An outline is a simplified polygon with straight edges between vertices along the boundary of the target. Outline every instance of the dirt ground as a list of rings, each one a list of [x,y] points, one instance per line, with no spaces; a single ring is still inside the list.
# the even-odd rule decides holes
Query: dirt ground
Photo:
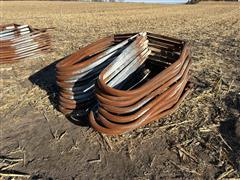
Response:
[[[22,174],[18,179],[30,178],[35,179],[154,179],[207,179],[240,178],[240,55],[240,3],[202,3],[195,5],[167,5],[104,3],[55,2],[6,2],[0,1],[1,24],[9,23],[30,24],[35,27],[57,27],[51,32],[54,43],[54,51],[47,55],[34,59],[27,59],[16,64],[0,66],[1,95],[0,102],[0,178],[7,179],[9,174],[13,175]],[[133,32],[148,31],[188,40],[192,47],[192,53],[193,65],[191,69],[192,76],[191,80],[194,84],[194,90],[181,106],[179,110],[172,115],[144,127],[120,136],[103,136],[87,126],[78,125],[70,121],[56,110],[57,89],[54,80],[54,65],[56,61],[99,38],[114,33]]]

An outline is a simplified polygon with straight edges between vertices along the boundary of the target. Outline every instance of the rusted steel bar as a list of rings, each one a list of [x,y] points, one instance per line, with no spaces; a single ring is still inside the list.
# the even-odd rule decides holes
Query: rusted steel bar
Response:
[[[149,53],[143,58],[141,54],[131,57],[124,54],[125,51],[130,54],[144,46],[144,41],[135,50],[127,51],[127,48],[109,65],[100,73],[97,81],[96,92],[96,96],[99,104],[95,106],[95,110],[92,110],[89,114],[89,121],[93,128],[103,133],[111,135],[121,134],[139,127],[158,119],[171,113],[177,108],[189,92],[189,87],[187,86],[189,77],[189,70],[191,63],[191,59],[188,44],[184,41],[150,33],[141,33],[142,37],[147,40],[147,48]],[[142,74],[147,71],[149,72],[141,83],[129,81],[138,76],[140,71]]]
[[[21,59],[28,57],[32,57],[41,55],[43,53],[49,52],[51,49],[51,39],[49,34],[48,33],[46,28],[44,29],[37,29],[33,28],[28,25],[7,24],[9,25],[1,25],[0,28],[0,64],[7,63],[11,63],[16,62]]]

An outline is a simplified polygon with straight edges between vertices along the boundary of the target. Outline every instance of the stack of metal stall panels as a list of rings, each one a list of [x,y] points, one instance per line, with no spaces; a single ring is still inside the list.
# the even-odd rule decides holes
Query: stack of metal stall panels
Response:
[[[96,105],[97,102],[95,96],[95,83],[101,71],[108,65],[117,57],[121,54],[123,50],[127,47],[135,40],[138,35],[113,35],[102,39],[83,48],[67,57],[61,61],[56,65],[57,80],[57,84],[59,88],[59,104],[58,106],[60,111],[67,116],[68,116],[73,120],[79,120],[75,118],[87,117],[87,114],[92,107]]]
[[[7,24],[9,25],[0,25],[0,64],[7,63],[11,63],[16,62],[24,58],[30,57],[34,57],[38,56],[43,53],[48,52],[50,51],[51,47],[51,42],[49,34],[47,33],[47,29],[35,29],[27,25]]]
[[[187,43],[184,41],[168,37],[150,33],[140,33],[134,40],[123,49],[119,55],[115,57],[111,62],[99,75],[97,80],[95,93],[99,103],[89,112],[89,121],[92,127],[98,131],[110,135],[115,135],[124,133],[140,127],[159,119],[175,111],[190,91],[189,74],[189,70],[191,63],[190,50]]]

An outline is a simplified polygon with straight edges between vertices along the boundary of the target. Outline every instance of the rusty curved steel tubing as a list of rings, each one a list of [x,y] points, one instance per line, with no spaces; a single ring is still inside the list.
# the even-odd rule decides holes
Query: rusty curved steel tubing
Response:
[[[89,121],[93,128],[106,134],[120,134],[139,127],[158,119],[173,112],[180,104],[189,92],[187,85],[189,78],[189,70],[191,63],[189,44],[184,41],[151,33],[130,33],[110,36],[102,39],[83,48],[61,61],[56,65],[57,79],[57,83],[59,87],[59,110],[66,115],[70,115],[74,112],[81,114],[89,113]],[[95,104],[97,99],[98,105]],[[92,109],[96,109],[95,113]]]
[[[80,74],[87,71],[87,70],[91,70],[91,68],[95,67],[105,61],[104,57],[105,57],[110,54],[115,52],[119,49],[121,48],[128,43],[129,40],[125,40],[125,41],[111,47],[109,46],[103,49],[106,51],[102,51],[103,52],[99,54],[95,56],[94,56],[86,61],[85,61],[81,63],[81,59],[78,57],[79,64],[71,65],[71,63],[69,67],[69,63],[66,63],[68,66],[62,69],[58,67],[60,66],[58,64],[57,66],[57,74],[59,74],[61,75],[57,77],[61,80],[69,77],[76,74]],[[98,46],[99,48],[99,43],[96,48],[95,46],[93,47],[88,48],[85,50],[80,50],[79,53],[81,56],[81,58],[83,58],[87,56],[89,56],[89,52],[90,50],[92,54],[93,52],[91,51],[97,51]],[[64,77],[61,79],[62,71],[63,70],[64,72],[68,71],[70,71],[64,74],[66,77],[62,76]],[[69,57],[65,60],[68,61],[69,61],[70,58],[74,58],[73,57]],[[103,46],[100,46],[100,50],[102,47]],[[110,48],[108,49],[106,50],[106,48]],[[130,41],[132,39],[131,37]],[[112,44],[112,41],[111,42]]]
[[[8,24],[3,24],[5,25],[0,24],[0,30],[2,31],[6,29],[6,28],[19,26],[21,25],[14,23],[10,23]]]
[[[31,42],[27,42],[24,44],[20,46],[16,47],[11,46],[5,47],[0,47],[1,53],[1,55],[7,54],[6,55],[13,53],[12,54],[16,53],[14,54],[22,53],[20,52],[25,51],[31,48],[37,47],[45,45],[49,45],[49,46],[51,45],[51,41],[50,38],[46,38],[39,40],[35,40]]]
[[[89,107],[89,105],[95,104],[95,100],[93,99],[91,100],[89,100],[84,103],[80,102],[81,103],[74,101],[76,102],[68,103],[70,102],[66,103],[64,101],[60,101],[59,104],[59,105],[67,109],[85,108]]]
[[[84,98],[76,99],[69,97],[71,98],[69,98],[61,94],[59,94],[59,101],[61,101],[66,104],[74,104],[82,102],[83,103],[89,101],[89,100],[94,98],[94,93],[90,94],[93,96],[88,96],[88,98],[82,99]]]
[[[47,44],[41,44],[35,43],[37,44],[34,44],[25,48],[21,49],[14,50],[12,51],[7,51],[9,52],[4,51],[3,54],[1,53],[1,57],[0,58],[2,59],[13,58],[17,56],[21,56],[23,54],[39,49],[46,46],[50,46],[50,45],[46,43]],[[5,52],[8,54],[4,54]],[[1,51],[1,47],[0,49]]]
[[[71,95],[60,92],[59,97],[60,95],[60,100],[62,100],[62,98],[67,99],[74,101],[80,102],[84,102],[88,100],[93,98],[94,96],[94,91],[89,91],[91,92],[82,93],[77,95],[73,94],[75,95]]]
[[[73,82],[80,80],[78,79],[83,79],[84,76],[87,77],[87,75],[91,73],[92,69],[93,68],[96,66],[91,66],[93,67],[88,67],[87,72],[88,73],[83,73],[87,70],[85,69],[80,69],[81,72],[82,70],[82,74],[75,76],[77,75],[73,76],[67,76],[69,78],[66,78],[66,76],[61,76],[57,76],[57,81],[59,85],[64,87],[65,85],[69,83],[70,84],[75,83]],[[106,56],[106,59],[105,57],[101,57],[105,59],[101,60],[103,62],[99,62],[103,64],[98,64],[100,65],[97,68],[97,72],[94,73],[96,74],[97,76],[105,65],[104,64],[104,63],[108,58],[109,60],[109,56]],[[93,61],[94,60],[95,61],[98,59],[94,57]],[[60,78],[64,77],[63,79]],[[64,79],[69,79],[67,80]],[[112,53],[111,51],[110,53]],[[93,75],[92,73],[91,75]],[[92,59],[91,60],[92,62]],[[99,73],[98,72],[99,70]],[[61,82],[62,81],[64,82]]]
[[[48,35],[47,31],[42,31],[38,30],[36,31],[30,32],[26,34],[16,37],[13,36],[12,39],[6,40],[2,40],[0,37],[1,43],[2,46],[9,45],[15,46],[19,44],[21,44],[25,41],[28,41],[36,39],[40,37],[49,37],[49,33]]]
[[[61,101],[62,102],[58,104],[67,109],[77,108],[75,109],[88,108],[89,106],[90,105],[95,104],[95,99],[90,99],[92,100],[85,101],[84,103],[80,102],[75,102],[75,105],[73,102],[72,104],[68,103],[66,104],[65,102]]]
[[[170,74],[175,68],[179,70],[181,67],[185,59],[188,55],[189,51],[187,46],[186,45],[179,59],[168,68],[163,71],[160,73],[154,78],[150,80],[146,83],[140,88],[128,91],[124,91],[112,88],[113,87],[109,87],[106,83],[105,85],[104,74],[107,72],[108,68],[108,67],[103,70],[100,74],[99,77],[98,84],[100,87],[102,89],[107,92],[111,95],[123,96],[127,96],[138,95],[145,92],[149,89],[149,87],[153,88],[153,89],[160,85],[159,84],[158,78],[163,78],[167,73],[167,77],[169,72]]]
[[[105,81],[110,81],[112,77],[113,77],[126,66],[125,65],[126,61],[128,63],[132,62],[128,59],[133,59],[140,53],[145,49],[147,48],[147,44],[148,42],[146,39],[146,37],[140,36],[138,37],[137,37],[135,41],[129,45],[126,49],[124,49],[120,55],[115,59],[113,61],[108,67],[111,72],[106,75],[107,76],[106,78],[107,80]]]
[[[186,85],[189,79],[189,69],[191,64],[191,60],[189,54],[189,48],[187,43],[183,41],[174,39],[168,39],[167,37],[155,36],[152,34],[146,34],[153,37],[149,37],[148,47],[152,52],[148,55],[147,62],[152,63],[156,62],[157,64],[166,68],[165,70],[160,71],[141,85],[132,89],[125,89],[117,88],[118,84],[123,82],[126,83],[129,76],[135,72],[138,68],[133,68],[135,63],[134,58],[124,59],[125,61],[118,62],[121,58],[117,58],[101,72],[98,78],[95,94],[99,103],[95,116],[92,110],[89,114],[89,120],[94,129],[95,129],[106,134],[120,134],[139,127],[168,114],[175,110],[187,95],[189,91]],[[114,80],[115,84],[110,82]],[[122,76],[126,73],[126,77]],[[184,94],[183,91],[187,91]]]
[[[132,114],[127,116],[121,116],[121,114],[114,115],[106,111],[104,111],[104,107],[101,108],[101,104],[99,108],[100,112],[98,113],[103,115],[101,112],[103,112],[104,112],[104,118],[105,117],[109,119],[110,121],[115,122],[129,122],[136,121],[136,119],[141,118],[144,120],[153,113],[152,109],[160,108],[165,105],[168,101],[168,98],[171,98],[173,95],[173,98],[176,98],[178,93],[180,90],[183,91],[188,79],[185,77],[189,74],[186,74],[180,81],[171,87],[162,94],[154,99],[146,105],[139,110]]]
[[[87,77],[88,74],[92,74],[91,72],[93,68],[95,68],[97,65],[97,71],[99,71],[99,72],[95,72],[97,76],[99,74],[102,69],[103,68],[108,64],[104,65],[104,64],[110,57],[116,53],[119,53],[115,50],[117,50],[127,43],[126,41],[122,43],[124,44],[120,44],[120,47],[119,45],[111,48],[106,52],[104,52],[85,61],[79,65],[77,66],[80,67],[77,71],[78,73],[71,71],[69,71],[68,75],[64,74],[57,69],[58,70],[57,79],[58,84],[62,84],[60,85],[64,87],[71,87],[71,84],[78,80],[83,78],[85,76]],[[79,66],[81,65],[82,67]],[[95,66],[94,64],[95,62]],[[74,74],[76,75],[73,75]],[[61,82],[62,81],[64,82]]]
[[[0,48],[6,50],[8,48],[16,49],[16,50],[27,47],[28,46],[30,46],[36,44],[47,43],[51,43],[50,40],[50,36],[46,34],[42,35],[44,34],[35,34],[37,35],[27,37],[23,39],[19,39],[19,42],[16,42],[10,41],[6,43],[6,41],[4,44],[1,40],[1,44]]]
[[[169,114],[176,110],[176,109],[186,97],[191,91],[191,90],[188,86],[185,91],[180,97],[177,102],[173,107],[171,103],[171,102],[164,107],[163,111],[159,112],[158,112],[155,114],[150,118],[149,119],[148,121],[144,121],[140,126],[143,126],[153,121],[158,120],[164,115],[164,116]],[[167,111],[168,111],[167,113],[163,113]],[[170,108],[170,112],[169,110]]]
[[[152,92],[159,87],[160,87],[169,80],[177,75],[177,73],[174,73],[174,75],[167,75],[160,79],[158,82],[161,82],[158,87],[152,89],[150,85],[149,88],[145,90],[145,92],[140,94],[136,96],[117,96],[107,95],[103,93],[99,92],[99,91],[97,88],[98,91],[96,95],[97,96],[99,101],[105,104],[112,105],[120,107],[128,106],[134,103],[135,103],[145,96]]]
[[[15,43],[16,42],[10,42],[7,44],[6,42],[5,45],[8,46],[9,46],[16,49],[23,47],[27,45],[35,42],[36,44],[36,42],[41,43],[46,43],[46,40],[51,40],[50,34],[49,36],[47,33],[47,32],[43,34],[37,34],[33,36],[26,37],[25,39],[21,39],[20,41]],[[3,46],[2,46],[3,48],[5,47]],[[50,41],[49,43],[51,43]]]
[[[104,49],[99,49],[99,52],[96,52],[96,55],[87,55],[82,58],[83,59],[78,59],[79,62],[72,65],[67,65],[63,68],[64,67],[58,68],[57,69],[57,74],[58,80],[65,80],[69,77],[73,76],[77,74],[81,74],[82,73],[78,71],[81,70],[83,71],[83,73],[89,70],[91,70],[91,66],[95,67],[99,64],[102,64],[99,61],[105,58],[110,55],[110,56],[114,54],[114,52],[113,52],[110,54],[105,54],[105,50],[112,46],[107,45]],[[86,57],[88,57],[89,58],[85,60]],[[92,66],[92,63],[96,63],[94,64]],[[84,62],[81,62],[82,61]]]
[[[37,52],[40,52],[45,49],[49,49],[51,47],[47,45],[45,46],[40,46],[37,48],[33,48],[30,50],[26,51],[14,56],[15,55],[11,56],[7,56],[7,57],[5,56],[0,58],[0,61],[7,61],[9,60],[14,61],[24,58],[33,54]]]
[[[47,32],[47,28],[45,29],[39,29],[33,28],[28,25],[24,25],[10,24],[8,25],[1,25],[0,28],[0,64],[17,62],[22,59],[29,57],[38,56],[44,53],[50,52],[52,48],[51,43],[51,39],[48,33]]]
[[[109,36],[87,46],[81,49],[75,53],[65,59],[59,63],[56,66],[59,71],[67,72],[70,71],[72,72],[77,71],[85,66],[89,65],[94,61],[87,61],[87,62],[82,64],[81,62],[83,58],[93,55],[108,49],[112,45],[114,49],[114,36]],[[128,42],[126,40],[125,42],[121,42],[120,46],[121,46]],[[77,62],[80,64],[73,64]],[[135,37],[131,37],[132,39]],[[75,66],[70,66],[73,65]]]
[[[109,84],[112,86],[119,86],[125,79],[125,77],[127,77],[131,75],[133,73],[132,70],[136,70],[137,69],[144,63],[147,58],[148,54],[150,53],[149,49],[144,49],[141,53],[136,56],[130,58],[132,59],[131,63],[127,66],[127,69],[126,67],[119,73],[113,78],[115,79],[111,79],[108,83]],[[130,70],[132,71],[129,71]]]
[[[96,95],[99,101],[102,103],[112,106],[117,106],[121,107],[124,106],[128,106],[134,103],[135,103],[142,98],[147,94],[147,95],[153,91],[155,90],[153,89],[147,88],[150,89],[145,91],[147,92],[143,93],[142,93],[137,96],[131,97],[133,96],[124,96],[118,97],[120,96],[115,96],[107,95],[103,93],[100,92],[102,91],[97,88],[97,92]],[[159,87],[163,84],[170,80],[171,78],[174,78],[177,73],[173,75],[173,77],[171,75],[167,75],[160,79],[159,80]],[[187,65],[185,62],[185,66]],[[172,74],[174,72],[173,70]],[[182,72],[183,74],[183,71]]]
[[[58,107],[59,111],[61,111],[64,115],[68,115],[74,112],[78,111],[82,111],[82,112],[87,110],[91,108],[91,107],[95,105],[95,100],[93,99],[94,100],[90,100],[84,103],[81,103],[75,102],[75,104],[65,103],[62,101],[59,102]]]
[[[33,40],[35,37],[35,39],[41,37],[49,37],[48,31],[35,30],[35,31],[27,33],[23,35],[19,36],[12,36],[12,39],[4,40],[0,38],[1,41],[4,46],[5,44],[8,45],[11,43],[11,45],[15,45],[20,44],[23,42],[21,41]]]
[[[60,110],[64,115],[68,116],[69,115],[74,111],[71,109],[66,108],[60,105],[58,105],[59,112]],[[78,109],[81,110],[82,110],[82,109]],[[84,111],[85,110],[83,110],[83,111]]]
[[[185,43],[185,41],[171,37],[166,36],[153,33],[147,32],[147,34],[149,37],[153,37],[156,38],[156,37],[164,40],[168,42],[174,43],[180,45]]]
[[[111,128],[119,128],[128,129],[131,125],[131,127],[137,125],[137,124],[147,120],[152,116],[151,110],[154,108],[152,106],[150,109],[140,116],[135,119],[133,118],[129,118],[128,121],[124,117],[126,116],[114,115],[113,115],[109,113],[106,111],[99,112],[99,120],[97,120],[106,127]],[[178,99],[177,93],[182,89],[178,89],[175,96],[171,94],[173,97],[166,97],[166,96],[163,98],[162,99],[156,107],[159,108],[155,111],[157,112],[165,110],[164,108],[168,106],[165,105],[169,104],[173,105]]]
[[[57,77],[57,84],[62,88],[61,95],[71,99],[74,99],[74,96],[72,96],[76,94],[76,92],[72,92],[71,94],[71,91],[67,91],[74,87],[76,81],[78,81],[78,77],[73,77],[72,80],[73,78],[72,82],[70,81],[62,81],[64,82],[59,81],[59,77]],[[84,86],[88,86],[85,88],[89,88],[95,81],[92,81],[92,84],[91,82],[88,84]],[[65,89],[66,88],[68,89]]]
[[[182,89],[179,89],[177,95],[172,97],[167,97],[162,101],[160,102],[158,106],[153,107],[150,111],[153,111],[154,113],[149,112],[147,115],[147,113],[135,120],[127,123],[121,124],[123,123],[117,123],[111,119],[108,119],[108,117],[104,116],[101,114],[99,114],[99,121],[104,126],[111,129],[115,128],[120,129],[134,129],[140,126],[143,122],[148,121],[151,117],[160,113],[167,109],[171,108],[173,105],[177,103],[180,97],[182,92],[183,92],[184,88],[180,88]],[[155,113],[154,111],[155,109]]]
[[[179,88],[175,94],[175,95],[170,96],[166,96],[157,106],[153,106],[150,111],[153,111],[148,113],[147,113],[142,116],[142,117],[135,120],[135,121],[122,124],[123,123],[114,123],[116,122],[111,120],[113,119],[107,120],[112,123],[104,124],[106,123],[106,119],[105,120],[105,122],[102,121],[101,117],[103,117],[102,115],[99,120],[104,126],[105,126],[109,128],[118,128],[129,129],[129,127],[135,128],[133,127],[137,125],[140,123],[140,124],[145,121],[148,121],[148,119],[155,115],[156,115],[167,109],[172,107],[179,99],[184,89],[184,87]],[[105,118],[107,118],[105,115],[104,118]]]
[[[133,43],[124,50],[122,52],[109,66],[111,66],[113,68],[114,65],[120,63],[118,62],[122,63],[117,67],[118,68],[113,70],[113,73],[109,74],[111,75],[109,78],[109,75],[107,80],[110,81],[112,78],[113,77],[118,74],[118,72],[122,70],[125,67],[126,63],[128,64],[132,63],[131,59],[135,59],[139,54],[141,57],[141,53],[145,51],[147,48],[147,41],[145,39],[141,38],[137,38],[136,41],[138,43],[133,44]],[[127,60],[126,62],[122,61],[125,57]],[[121,59],[121,61],[117,61]],[[136,48],[137,50],[133,49]],[[129,57],[126,57],[127,56]]]
[[[30,38],[26,40],[21,41],[21,44],[20,45],[16,44],[13,44],[9,43],[9,45],[4,46],[1,44],[0,48],[2,49],[0,50],[5,50],[0,52],[2,53],[6,53],[9,52],[6,50],[17,50],[15,51],[20,50],[26,48],[26,47],[35,45],[40,44],[48,44],[50,43],[50,39],[49,35],[48,37],[42,36],[41,36],[34,38]]]
[[[121,68],[116,69],[108,78],[108,84],[111,86],[115,86],[119,84],[124,80],[123,76],[128,76],[132,73],[129,70],[133,71],[134,68],[135,70],[144,63],[147,58],[147,57],[150,53],[150,50],[148,49],[146,44],[142,44],[144,45],[139,47],[139,51],[136,51],[136,54],[133,54],[133,56],[129,57],[127,62],[122,64],[120,67]],[[134,48],[138,48],[137,46]]]
[[[93,69],[94,69],[96,75],[98,75],[104,67],[110,63],[112,58],[118,53],[119,53],[118,51],[114,51],[109,54],[104,53],[104,52],[97,55],[87,60],[86,62],[88,61],[92,61],[93,63],[83,68],[81,68],[77,71],[79,72],[74,71],[70,71],[67,75],[63,73],[59,73],[58,71],[57,77],[57,81],[59,81],[70,82],[70,83],[80,79],[82,80],[84,77],[88,77],[89,73],[90,75],[94,75],[92,73]]]
[[[89,116],[88,114],[89,121],[92,127],[96,130],[102,133],[109,135],[117,135],[125,133],[134,129],[136,128],[124,130],[122,129],[112,129],[101,126],[97,121],[97,119],[95,119],[93,111],[90,111]],[[190,92],[189,88],[181,97],[177,103],[171,108],[153,117],[148,121],[144,121],[143,123],[138,126],[138,128],[147,124],[153,121],[158,120],[161,118],[171,114],[172,113],[178,108],[185,98]]]
[[[120,107],[112,105],[105,104],[101,102],[101,106],[103,106],[105,110],[106,110],[112,113],[116,113],[125,114],[130,113],[140,108],[157,96],[164,92],[165,89],[170,86],[181,78],[184,74],[184,73],[188,73],[191,64],[191,60],[187,60],[184,65],[184,66],[179,74],[171,79],[165,83],[160,87],[144,97],[143,97],[138,101],[129,106]],[[132,97],[133,99],[136,97]],[[101,111],[100,108],[99,111]]]
[[[162,47],[166,49],[172,48],[170,49],[174,50],[179,50],[180,48],[179,46],[180,44],[173,43],[165,40],[166,39],[157,38],[152,36],[152,37],[148,35],[148,39],[149,39],[151,45],[157,45],[158,47]]]
[[[127,116],[120,116],[122,115],[118,113],[118,115],[114,115],[104,110],[104,106],[102,109],[100,104],[99,110],[99,114],[101,114],[112,122],[116,122],[120,123],[125,122],[131,122],[136,120],[137,119],[150,114],[155,113],[150,110],[154,107],[156,107],[161,108],[161,104],[162,102],[164,106],[168,101],[167,100],[172,97],[175,98],[176,98],[179,91],[184,89],[185,85],[187,82],[187,81],[186,77],[183,77],[181,81],[170,88],[161,95],[157,97],[152,101],[135,113]],[[184,83],[186,83],[185,84],[181,84]],[[172,100],[171,98],[172,102],[174,99]]]
[[[55,29],[53,28],[43,28],[39,29],[37,28],[33,28],[29,25],[24,25],[12,24],[8,24],[6,25],[0,25],[0,38],[3,37],[8,36],[12,36],[12,34],[19,36],[22,35],[21,32],[29,31],[32,32],[37,32],[39,31],[44,32],[50,29]]]
[[[87,56],[90,56],[94,54],[94,53],[97,54],[96,49],[97,47],[99,52],[100,51],[102,51],[113,44],[113,36],[109,36],[97,41],[96,42],[89,45],[80,49],[74,53],[64,59],[57,64],[56,67],[58,70],[67,71],[74,71],[75,69],[78,70],[78,67],[72,67],[69,65],[72,65],[76,63],[77,62],[81,63],[81,61],[80,60]],[[65,67],[65,66],[69,66],[66,70]],[[99,48],[102,47],[102,49]]]
[[[61,92],[62,91],[65,93],[73,95],[74,94],[80,92],[86,92],[94,88],[95,85],[94,84],[97,78],[95,76],[92,81],[91,79],[89,82],[84,81],[80,83],[84,84],[82,85],[80,84],[79,86],[75,84],[74,87],[61,88]],[[60,85],[60,83],[57,84]]]
[[[177,103],[176,104],[180,103],[179,102],[181,103],[191,91],[191,88],[190,87],[186,87],[184,91],[185,91],[180,97]],[[149,122],[150,120],[151,122],[155,120],[159,120],[160,117],[161,119],[161,115],[162,113],[157,112],[150,118]],[[171,103],[170,103],[165,106],[167,107],[164,107],[165,109],[170,107],[171,105],[172,107]],[[149,123],[147,122],[143,122],[142,126],[143,125],[145,125]],[[177,109],[172,109],[171,113],[172,112],[176,110]],[[172,106],[175,107],[175,106],[176,105]]]
[[[113,87],[118,85],[122,83],[125,79],[124,79],[126,75],[127,77],[129,76],[134,73],[132,72],[132,70],[136,71],[146,60],[148,55],[149,55],[151,51],[148,49],[146,49],[136,57],[127,67],[114,77],[114,80],[111,80],[108,84]],[[130,68],[131,70],[131,71],[129,70]]]
[[[147,36],[150,38],[156,39],[171,45],[173,44],[178,45],[182,45],[186,42],[185,41],[171,37],[166,36],[153,33],[147,32]],[[136,33],[129,33],[127,34],[120,34],[114,35],[114,37],[116,40],[119,39],[124,38],[128,38],[132,36],[138,34]]]
[[[5,58],[9,57],[18,56],[29,51],[39,48],[46,46],[50,46],[50,44],[48,44],[49,41],[45,42],[47,43],[42,43],[43,44],[36,43],[32,44],[29,46],[21,48],[16,49],[14,48],[7,48],[6,50],[2,48],[0,48],[0,49],[2,52],[0,53],[1,57],[1,58]]]
[[[8,63],[12,63],[17,62],[22,59],[25,58],[33,56],[36,57],[37,55],[41,55],[44,51],[46,53],[51,51],[48,49],[52,47],[44,46],[46,47],[40,48],[39,49],[23,54],[20,56],[9,58],[4,58],[0,60],[0,64]]]
[[[78,80],[76,82],[66,81],[59,81],[57,78],[57,84],[64,89],[66,90],[70,89],[69,90],[75,89],[74,88],[79,86],[76,84],[82,84],[80,85],[84,84],[84,86],[89,86],[87,85],[96,81],[93,79],[96,79],[98,74],[101,72],[97,72],[101,70],[99,70],[96,72],[88,71],[90,72],[85,75],[87,76],[80,78],[82,79],[74,78]],[[87,83],[87,84],[84,83],[88,82]]]
[[[74,110],[65,108],[59,104],[58,106],[58,110],[64,114],[64,115],[68,115],[68,114],[72,113],[72,111]]]
[[[61,95],[59,96],[64,98],[66,99],[73,100],[79,102],[85,102],[85,101],[90,99],[94,96],[94,92],[93,91],[89,91],[91,92],[81,93],[77,95],[70,95],[62,93],[58,94]],[[61,98],[60,100],[62,100]]]
[[[61,61],[56,65],[57,79],[57,83],[59,87],[59,110],[65,114],[69,114],[83,107],[82,103],[85,103],[90,101],[97,103],[94,95],[95,89],[94,85],[98,75],[116,56],[121,53],[121,49],[127,46],[132,43],[137,43],[133,40],[139,35],[136,35],[127,39],[123,38],[121,42],[118,43],[114,42],[114,36],[107,37],[100,40],[81,49],[75,53],[66,58]]]
[[[98,114],[98,119],[97,121],[101,123],[104,127],[99,129],[99,126],[98,129],[101,133],[103,131],[101,130],[106,128],[110,129],[110,132],[116,130],[122,130],[122,132],[121,133],[129,130],[137,128],[143,125],[151,122],[152,116],[154,117],[160,114],[167,109],[172,107],[175,103],[178,103],[178,101],[184,88],[184,87],[179,90],[179,94],[178,96],[174,96],[171,98],[174,98],[174,102],[164,101],[163,101],[158,105],[160,106],[154,106],[159,110],[152,114],[150,113],[144,117],[141,118],[134,121],[130,123],[124,124],[114,123],[112,119],[110,121],[105,118],[107,117],[100,115],[102,114]],[[170,98],[172,97],[167,97],[165,98],[169,100],[169,98],[172,99]],[[90,122],[93,126],[93,121],[92,123],[90,118]],[[121,132],[117,132],[118,135]],[[153,107],[152,112],[154,109]],[[94,128],[96,128],[95,126]],[[105,131],[104,133],[106,133]],[[96,127],[96,124],[95,125]]]
[[[25,25],[22,26],[14,27],[11,29],[5,29],[0,32],[0,39],[3,40],[7,40],[12,39],[17,36],[18,37],[22,35],[24,35],[30,33],[31,33],[31,28],[30,30],[29,26]]]
[[[66,99],[65,98],[60,96],[59,98],[62,98],[59,100],[59,104],[60,104],[64,107],[70,109],[72,109],[72,107],[76,108],[77,107],[84,107],[86,105],[87,107],[87,104],[92,104],[93,102],[96,103],[96,100],[93,98],[87,100],[81,101],[72,100]]]
[[[42,56],[42,53],[46,53],[50,52],[49,49],[42,49],[42,50],[37,52],[31,53],[27,55],[25,55],[21,57],[16,58],[13,60],[8,60],[0,61],[0,64],[12,64],[18,62],[22,59],[24,58],[28,58],[34,56],[34,58]]]
[[[137,124],[136,122],[136,125],[131,127],[122,125],[121,128],[117,127],[118,128],[114,127],[116,128],[109,128],[110,132],[112,131],[112,132],[116,130],[119,130],[117,131],[121,130],[121,132],[117,132],[116,134],[120,134],[131,130],[139,127],[149,123],[152,121],[152,118],[148,118],[148,121],[141,121],[141,123]],[[168,106],[168,108],[172,107],[172,104],[169,106],[167,103],[163,110],[167,109]],[[169,113],[165,112],[166,115]],[[108,121],[107,121],[108,123],[110,122]],[[161,112],[160,114],[162,114]]]

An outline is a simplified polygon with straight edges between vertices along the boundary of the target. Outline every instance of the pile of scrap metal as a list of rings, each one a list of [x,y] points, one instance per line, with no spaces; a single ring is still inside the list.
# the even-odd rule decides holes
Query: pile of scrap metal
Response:
[[[160,118],[170,114],[176,110],[190,91],[189,74],[189,70],[191,63],[190,50],[188,44],[184,41],[151,33],[141,33],[123,34],[110,36],[91,44],[66,58],[57,64],[57,83],[59,86],[59,110],[65,114],[79,118],[84,115],[88,115],[89,122],[93,128],[100,132],[111,135],[121,134],[145,125]]]
[[[24,58],[31,57],[35,57],[40,55],[43,53],[49,52],[51,49],[51,43],[50,36],[47,31],[49,29],[37,29],[33,28],[28,25],[7,24],[9,25],[0,25],[0,64],[7,63],[11,63],[16,62]]]

